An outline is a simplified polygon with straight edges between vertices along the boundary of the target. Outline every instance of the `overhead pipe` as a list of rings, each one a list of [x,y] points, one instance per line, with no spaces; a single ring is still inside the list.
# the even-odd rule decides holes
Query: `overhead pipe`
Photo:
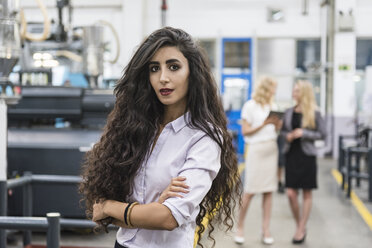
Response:
[[[166,25],[166,17],[167,5],[166,0],[162,0],[161,11],[161,17],[162,23],[162,27],[165,27]]]
[[[25,18],[24,11],[22,8],[20,12],[21,26],[21,34],[22,38],[32,41],[43,41],[47,39],[49,37],[50,33],[51,26],[51,22],[48,16],[47,10],[44,3],[40,0],[36,0],[37,4],[41,11],[44,18],[43,26],[44,24],[43,33],[40,34],[42,35],[37,36],[31,33],[27,32],[27,22]]]
[[[118,61],[120,54],[120,48],[121,50],[119,36],[116,30],[112,24],[108,22],[103,20],[100,20],[97,22],[108,27],[111,31],[114,37],[116,45],[116,53],[114,58],[109,60],[104,60],[112,64],[114,64]]]
[[[303,0],[303,2],[302,15],[308,15],[309,13],[309,4],[308,0]]]

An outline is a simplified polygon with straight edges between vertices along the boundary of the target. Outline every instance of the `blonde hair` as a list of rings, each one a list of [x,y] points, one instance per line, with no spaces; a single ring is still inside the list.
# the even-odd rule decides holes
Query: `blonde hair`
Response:
[[[274,95],[272,95],[272,88],[277,86],[277,82],[273,79],[269,77],[264,77],[262,78],[261,78],[256,86],[254,91],[252,95],[252,99],[256,101],[258,103],[263,106],[267,104],[271,105],[274,98]]]
[[[313,88],[312,84],[310,82],[301,80],[296,83],[299,89],[299,98],[300,100],[298,104],[300,105],[302,112],[303,117],[302,118],[302,127],[305,128],[315,129],[316,126],[315,121],[315,113],[317,109]]]

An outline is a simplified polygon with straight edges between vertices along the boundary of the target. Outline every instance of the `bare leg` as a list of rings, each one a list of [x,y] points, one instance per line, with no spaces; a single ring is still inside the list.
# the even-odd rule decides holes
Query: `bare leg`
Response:
[[[292,213],[296,223],[296,230],[298,229],[300,221],[300,216],[298,198],[298,191],[292,188],[288,188],[287,190],[287,194],[289,201]]]
[[[303,190],[303,200],[302,213],[296,233],[294,238],[297,239],[302,239],[304,236],[306,232],[306,225],[309,218],[312,206],[312,190]]]
[[[239,217],[237,226],[237,230],[236,235],[240,237],[243,237],[244,235],[244,222],[246,214],[250,204],[252,197],[253,199],[254,194],[244,193],[241,207],[239,213]]]
[[[272,210],[272,192],[267,192],[263,194],[263,200],[262,204],[263,212],[263,227],[262,225],[263,231],[263,236],[266,237],[271,237],[270,230],[271,208]]]

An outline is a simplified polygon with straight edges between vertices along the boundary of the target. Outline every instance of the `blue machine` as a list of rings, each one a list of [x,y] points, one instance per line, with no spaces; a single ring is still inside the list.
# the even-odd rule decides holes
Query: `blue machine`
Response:
[[[251,38],[222,38],[222,52],[221,85],[221,90],[223,97],[225,111],[229,122],[228,127],[237,137],[235,141],[237,150],[240,158],[244,153],[244,142],[241,130],[240,117],[241,119],[241,110],[245,102],[251,98],[252,86],[252,51],[253,44]]]

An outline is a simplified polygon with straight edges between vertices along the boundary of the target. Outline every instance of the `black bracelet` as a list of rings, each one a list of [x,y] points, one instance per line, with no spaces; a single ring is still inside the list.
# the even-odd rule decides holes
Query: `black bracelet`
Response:
[[[127,218],[128,210],[129,208],[132,203],[128,203],[127,207],[125,208],[124,215],[124,221],[127,226],[128,224]]]

